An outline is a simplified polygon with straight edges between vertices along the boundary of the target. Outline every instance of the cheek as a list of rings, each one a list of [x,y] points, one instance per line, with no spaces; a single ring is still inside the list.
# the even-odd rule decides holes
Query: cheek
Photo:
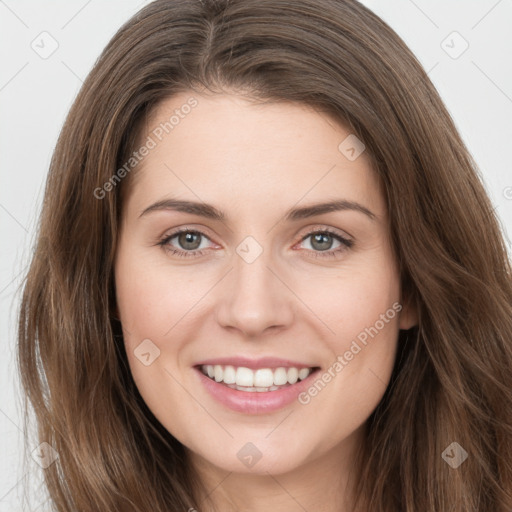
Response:
[[[120,319],[122,324],[125,348],[132,375],[143,398],[154,412],[159,411],[161,406],[162,389],[166,389],[166,399],[173,403],[184,403],[185,397],[171,376],[179,377],[186,364],[182,362],[188,359],[189,343],[194,337],[197,327],[196,316],[199,309],[198,304],[201,298],[211,286],[206,275],[201,280],[191,267],[172,268],[159,262],[152,262],[144,253],[125,251],[120,254],[115,266],[116,295]]]
[[[199,299],[204,288],[204,283],[188,270],[173,269],[157,264],[140,264],[146,260],[141,256],[140,258],[132,257],[121,257],[116,265],[116,292],[119,311],[123,325],[128,333],[132,332],[149,338],[162,339]]]
[[[200,284],[188,274],[153,264],[148,264],[143,255],[127,252],[121,254],[116,263],[115,271],[117,304],[122,325],[125,348],[131,373],[140,394],[152,412],[170,430],[175,431],[180,424],[173,415],[169,415],[169,404],[180,404],[180,410],[188,415],[199,414],[193,407],[185,390],[177,383],[183,381],[178,364],[187,338],[184,334],[183,328],[187,319],[186,312],[191,309],[195,296],[193,287],[200,288]],[[172,343],[167,342],[172,335]]]
[[[396,331],[398,319],[397,309],[402,309],[398,304],[400,297],[399,279],[392,265],[369,265],[349,269],[327,285],[327,283],[320,289],[309,294],[312,300],[311,305],[329,328],[331,332],[332,347],[338,353],[347,349],[350,342],[361,334],[360,338],[364,340],[364,332],[377,323],[377,329],[385,335],[390,331]]]
[[[340,278],[339,283],[332,286],[327,293],[318,294],[315,305],[332,332],[326,340],[331,356],[326,369],[319,377],[320,381],[304,397],[304,404],[314,397],[318,404],[331,411],[340,411],[340,421],[350,415],[355,419],[367,416],[382,398],[392,372],[396,353],[398,332],[398,321],[401,308],[399,279],[392,265],[367,265],[361,273],[355,269]]]

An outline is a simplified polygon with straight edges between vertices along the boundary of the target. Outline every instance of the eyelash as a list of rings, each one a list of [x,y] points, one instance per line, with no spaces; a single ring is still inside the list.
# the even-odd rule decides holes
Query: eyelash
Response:
[[[333,258],[353,246],[353,241],[345,238],[341,236],[337,233],[327,228],[321,230],[317,229],[310,231],[301,238],[300,242],[302,242],[309,237],[316,234],[328,234],[343,244],[336,249],[325,251],[312,251],[315,258]],[[174,232],[160,240],[157,245],[161,246],[165,251],[173,255],[184,258],[199,257],[204,255],[204,250],[185,251],[172,248],[169,244],[170,240],[183,233],[190,233],[197,234],[208,239],[209,237],[200,231],[186,228]]]

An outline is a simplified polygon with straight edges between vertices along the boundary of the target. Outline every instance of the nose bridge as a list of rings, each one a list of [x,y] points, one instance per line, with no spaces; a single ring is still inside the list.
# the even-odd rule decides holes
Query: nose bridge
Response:
[[[270,327],[282,326],[290,322],[292,318],[292,310],[290,302],[290,295],[284,285],[275,275],[274,266],[271,261],[271,250],[266,250],[251,237],[247,237],[237,248],[236,252],[233,256],[233,269],[230,273],[230,278],[226,284],[226,291],[223,295],[217,317],[219,322],[225,327],[229,326],[237,328],[248,335],[255,336]]]

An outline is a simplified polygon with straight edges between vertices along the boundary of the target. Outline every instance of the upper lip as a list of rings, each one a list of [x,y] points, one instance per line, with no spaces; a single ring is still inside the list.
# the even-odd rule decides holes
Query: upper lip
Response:
[[[291,367],[302,368],[314,368],[318,366],[308,363],[304,363],[292,360],[273,357],[264,357],[256,359],[252,359],[244,357],[221,357],[219,358],[215,358],[204,360],[196,364],[196,366],[211,365],[220,365],[225,366],[230,365],[236,367],[244,367],[252,369],[271,368],[276,368],[283,367],[287,368]]]

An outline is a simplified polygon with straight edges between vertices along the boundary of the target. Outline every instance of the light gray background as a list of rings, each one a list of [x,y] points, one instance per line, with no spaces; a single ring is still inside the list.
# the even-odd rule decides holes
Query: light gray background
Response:
[[[19,296],[17,290],[28,262],[50,158],[65,116],[86,76],[103,48],[121,24],[148,2],[136,1],[65,0],[56,1],[0,0],[0,173],[0,469],[0,512],[20,511],[23,488],[30,488],[30,511],[47,511],[43,495],[37,491],[43,470],[30,458],[28,474],[22,472],[21,459],[23,439],[15,361],[16,316]],[[512,0],[364,0],[363,2],[393,27],[418,57],[440,93],[481,170],[489,194],[506,231],[512,234],[512,169],[510,153],[512,142]],[[463,49],[464,39],[470,46],[457,58],[452,58]],[[49,56],[43,54],[57,44],[58,48]],[[36,449],[33,440],[28,448]]]

